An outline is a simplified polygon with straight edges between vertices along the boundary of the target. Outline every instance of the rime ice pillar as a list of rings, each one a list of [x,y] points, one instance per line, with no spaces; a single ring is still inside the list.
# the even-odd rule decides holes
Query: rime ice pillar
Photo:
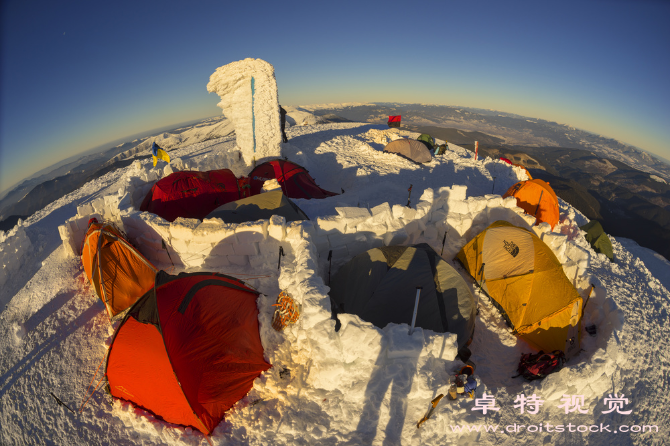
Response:
[[[223,114],[232,121],[235,128],[237,145],[249,166],[254,158],[257,162],[269,158],[276,158],[281,156],[281,133],[277,87],[273,66],[267,62],[260,59],[247,58],[218,68],[211,76],[207,88],[208,92],[216,92],[222,100],[217,104],[223,110]]]

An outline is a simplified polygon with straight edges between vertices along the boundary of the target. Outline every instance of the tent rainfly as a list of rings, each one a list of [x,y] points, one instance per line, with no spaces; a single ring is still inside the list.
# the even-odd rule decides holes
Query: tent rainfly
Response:
[[[521,208],[528,214],[536,217],[536,224],[544,222],[550,223],[552,230],[559,220],[559,210],[558,199],[554,191],[547,182],[539,179],[533,179],[531,180],[518,182],[509,188],[507,192],[503,195],[503,198],[511,196],[515,197],[517,201],[517,206]]]
[[[90,283],[94,286],[96,293],[105,305],[111,319],[131,306],[146,292],[154,287],[154,281],[157,270],[142,254],[127,241],[115,226],[94,221],[90,225],[84,239],[81,258],[85,273]]]
[[[581,230],[586,231],[585,238],[589,242],[596,253],[601,253],[607,256],[612,261],[614,261],[613,249],[609,238],[605,232],[601,224],[596,220],[592,220],[592,221],[580,227]]]
[[[476,305],[470,289],[461,276],[426,243],[412,246],[391,246],[372,249],[356,256],[338,270],[330,285],[330,296],[336,305],[337,313],[351,313],[381,328],[390,323],[411,323],[415,302],[416,288],[421,287],[416,326],[436,332],[456,333],[459,350],[467,345],[473,336],[476,312]]]
[[[252,196],[260,193],[265,181],[276,179],[279,184],[284,195],[291,198],[318,199],[322,199],[339,194],[320,188],[305,168],[292,162],[281,159],[277,159],[260,164],[252,170],[249,176],[249,182]]]
[[[173,173],[156,182],[148,193],[140,206],[140,210],[153,213],[172,223],[177,217],[202,219],[212,211],[223,204],[236,200],[249,195],[248,188],[243,188],[232,171],[228,169],[207,171],[185,171]]]
[[[219,218],[227,223],[240,223],[264,219],[268,219],[274,215],[283,216],[287,222],[302,220],[309,220],[306,214],[292,201],[279,190],[275,190],[269,192],[263,193],[225,204],[211,212],[206,218]]]
[[[432,156],[426,145],[422,142],[415,140],[411,140],[403,138],[392,141],[384,147],[384,152],[397,154],[419,164],[423,163],[427,163],[432,160]]]
[[[549,351],[562,350],[569,356],[579,351],[579,326],[582,315],[582,298],[565,274],[561,264],[548,246],[532,232],[503,221],[495,221],[461,249],[457,257],[482,290],[489,296],[504,318],[517,335],[539,350]]]
[[[112,396],[132,402],[168,422],[192,427],[209,436],[229,409],[253,388],[253,381],[271,366],[265,361],[259,331],[257,301],[258,293],[233,277],[212,273],[182,273],[174,277],[162,271],[156,277],[156,285],[131,307],[115,333],[107,359],[106,374]]]

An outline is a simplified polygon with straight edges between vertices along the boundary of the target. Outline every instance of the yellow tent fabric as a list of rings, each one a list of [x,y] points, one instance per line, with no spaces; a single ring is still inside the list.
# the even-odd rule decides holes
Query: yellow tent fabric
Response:
[[[532,232],[503,221],[496,221],[472,240],[456,256],[483,290],[493,301],[515,333],[537,349],[547,351],[562,350],[569,356],[579,351],[579,325],[582,314],[582,298],[564,273],[560,263],[549,247]]]
[[[111,318],[124,311],[137,301],[140,297],[154,286],[157,269],[147,259],[125,240],[118,229],[113,226],[95,222],[90,225],[85,238],[82,250],[82,261],[87,278],[94,287],[97,294],[104,304]]]

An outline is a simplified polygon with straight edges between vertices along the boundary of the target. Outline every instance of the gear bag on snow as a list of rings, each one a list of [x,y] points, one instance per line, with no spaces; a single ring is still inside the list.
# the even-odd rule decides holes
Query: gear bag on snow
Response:
[[[557,371],[561,369],[566,360],[563,352],[559,350],[556,350],[551,353],[545,353],[542,351],[536,354],[527,353],[522,355],[522,356],[517,369],[518,374],[513,377],[514,378],[522,376],[528,380],[532,380],[541,379],[545,377],[549,374]]]

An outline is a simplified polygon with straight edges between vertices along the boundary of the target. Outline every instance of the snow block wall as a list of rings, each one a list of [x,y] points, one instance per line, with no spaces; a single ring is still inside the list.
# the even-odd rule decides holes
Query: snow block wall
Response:
[[[126,233],[130,242],[146,257],[159,268],[176,267],[191,270],[218,271],[222,268],[233,266],[257,268],[277,268],[280,245],[286,254],[282,261],[292,261],[293,255],[288,246],[281,245],[287,234],[302,233],[303,223],[287,223],[283,217],[275,216],[269,220],[238,224],[228,224],[219,219],[206,219],[202,222],[195,219],[179,218],[171,223],[151,213],[138,211],[132,206],[130,197],[135,193],[129,181],[129,188],[119,190],[119,195],[108,196],[78,208],[78,214],[59,227],[64,246],[70,255],[81,255],[80,249],[88,226],[89,219],[94,217],[115,224]],[[151,182],[134,189],[144,190]],[[310,226],[308,221],[304,226]]]
[[[20,221],[13,229],[6,232],[0,230],[0,287],[3,287],[10,277],[18,273],[24,265],[25,259],[29,258],[28,253],[34,248],[25,230]]]
[[[326,278],[330,267],[332,277],[341,266],[357,255],[375,247],[426,243],[448,260],[452,260],[466,243],[495,221],[503,220],[532,231],[550,247],[563,265],[565,273],[579,290],[585,290],[589,285],[585,272],[589,264],[589,252],[574,241],[579,233],[575,222],[568,218],[552,232],[549,225],[545,223],[535,226],[535,217],[525,214],[523,210],[516,206],[516,199],[512,197],[503,198],[499,195],[489,195],[466,198],[467,186],[456,185],[449,187],[443,187],[438,190],[426,189],[414,208],[384,203],[371,209],[355,207],[336,207],[337,215],[317,218],[314,224],[314,242],[322,264],[319,273]],[[331,250],[332,256],[331,263],[327,259]]]
[[[138,211],[141,202],[159,176],[177,167],[151,168],[150,164],[143,167],[138,161],[129,172],[125,186],[115,195],[98,198],[78,208],[78,214],[58,228],[67,251],[72,255],[80,255],[80,249],[90,218],[95,217],[114,223],[127,233],[129,240],[150,260],[159,266],[204,270],[216,270],[231,266],[265,267],[277,262],[281,244],[297,234],[308,235],[319,260],[316,271],[324,281],[333,276],[341,266],[357,255],[375,247],[426,243],[448,260],[452,260],[464,245],[494,221],[503,220],[532,231],[551,248],[561,263],[567,276],[580,291],[586,290],[591,283],[585,272],[589,265],[589,250],[575,222],[568,216],[552,231],[547,223],[535,226],[535,219],[516,206],[516,199],[493,194],[466,198],[467,186],[457,185],[437,189],[426,189],[414,207],[383,203],[370,209],[357,207],[335,207],[337,215],[319,217],[312,221],[287,223],[283,217],[275,216],[271,219],[239,224],[228,224],[219,219],[196,220],[180,218],[170,223],[153,214]],[[288,253],[287,246],[282,247]]]
[[[293,362],[305,362],[307,384],[316,388],[359,393],[362,399],[366,387],[358,382],[360,370],[364,370],[363,376],[366,381],[374,365],[382,356],[397,360],[422,357],[423,361],[438,359],[452,361],[457,353],[457,336],[450,333],[435,333],[429,330],[416,329],[412,336],[407,335],[408,325],[389,324],[383,330],[350,314],[337,315],[342,325],[339,331],[335,332],[335,322],[331,317],[331,307],[328,287],[317,273],[320,261],[315,242],[314,229],[308,224],[300,224],[293,230],[289,229],[285,239],[295,256],[294,262],[283,262],[278,282],[279,288],[288,292],[302,308],[299,323],[284,328],[281,339],[274,339],[279,345],[263,345],[268,359],[276,369],[281,369],[290,355]],[[261,308],[261,327],[270,326],[270,311],[265,311]],[[272,342],[272,329],[263,331],[263,343]],[[269,394],[276,395],[272,381],[264,383]],[[283,349],[291,349],[288,354]]]
[[[574,220],[574,214],[566,214],[552,232],[546,223],[534,227],[535,220],[517,207],[515,199],[492,195],[468,197],[466,186],[455,185],[434,190],[427,188],[413,208],[385,203],[372,208],[336,207],[337,214],[308,221],[287,223],[283,217],[240,224],[228,224],[218,219],[197,220],[180,218],[171,223],[150,213],[138,212],[132,203],[139,202],[160,172],[140,164],[129,172],[125,186],[117,194],[98,198],[78,208],[78,214],[59,228],[65,245],[73,255],[78,252],[89,218],[94,216],[115,222],[141,252],[159,268],[169,269],[173,263],[177,269],[234,273],[268,274],[275,283],[268,294],[259,297],[261,332],[267,359],[278,371],[287,366],[304,377],[306,384],[315,388],[355,393],[365,399],[365,385],[379,358],[391,359],[400,367],[416,370],[417,364],[442,363],[441,371],[451,367],[457,352],[456,335],[418,329],[409,337],[406,324],[391,324],[381,329],[353,315],[339,314],[342,327],[337,333],[334,329],[328,285],[328,254],[332,249],[332,274],[354,256],[374,247],[401,244],[428,243],[449,262],[472,237],[495,221],[502,220],[532,230],[553,250],[568,276],[584,297],[591,280],[587,269],[593,253]],[[622,326],[620,312],[602,289],[597,289],[585,317],[585,324],[597,324],[604,337],[582,339],[597,358],[587,368],[564,368],[559,376],[588,374],[589,380],[575,380],[589,384],[579,390],[589,395],[599,395],[609,384],[615,362],[600,360],[600,356],[616,353],[614,332]],[[270,328],[276,298],[275,287],[288,292],[301,307],[301,316],[298,322],[279,333]],[[556,376],[543,381],[551,398],[559,398],[563,388],[554,391]],[[263,392],[274,392],[283,380],[267,379]],[[439,385],[446,377],[438,374],[429,376],[429,384]],[[351,370],[366,370],[361,376],[352,381]],[[280,246],[285,253],[277,279]],[[254,287],[254,278],[244,280]]]
[[[251,166],[254,159],[258,162],[270,158],[276,158],[281,156],[281,131],[277,87],[273,65],[260,59],[247,58],[218,68],[211,76],[207,88],[207,92],[214,92],[220,96],[221,100],[217,105],[223,110],[223,114],[233,122],[235,129],[237,144],[247,165]]]

